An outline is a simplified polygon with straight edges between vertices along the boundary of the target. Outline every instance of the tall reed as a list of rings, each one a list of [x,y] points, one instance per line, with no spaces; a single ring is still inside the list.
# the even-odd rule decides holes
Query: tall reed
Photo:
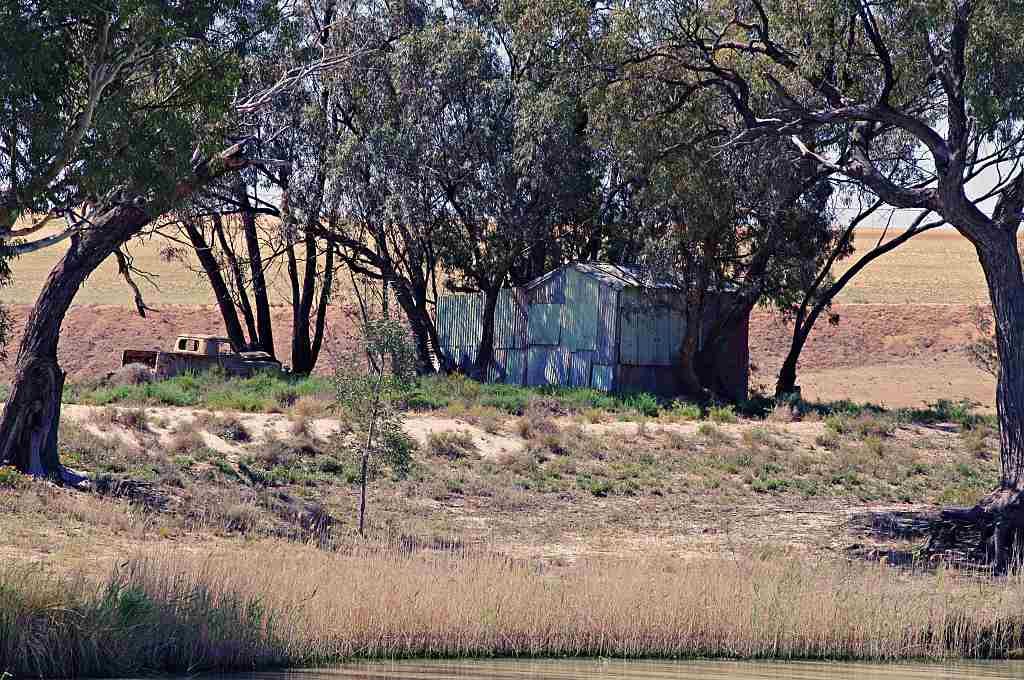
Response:
[[[413,554],[382,546],[358,547],[334,554],[269,540],[226,553],[198,556],[180,552],[152,554],[126,562],[100,587],[81,579],[50,577],[15,566],[0,570],[0,668],[21,675],[124,675],[149,672],[187,672],[317,664],[356,658],[522,656],[695,657],[880,660],[1002,656],[1021,648],[1023,589],[1019,581],[996,582],[963,579],[950,574],[914,575],[877,566],[779,558],[681,560],[653,557],[629,562],[585,562],[558,574],[492,555]]]

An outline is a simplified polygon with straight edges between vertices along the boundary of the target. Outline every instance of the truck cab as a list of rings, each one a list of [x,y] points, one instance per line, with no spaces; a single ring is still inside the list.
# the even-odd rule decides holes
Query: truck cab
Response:
[[[258,351],[236,352],[228,338],[212,335],[184,334],[177,336],[171,351],[136,350],[126,349],[122,355],[122,365],[143,364],[158,378],[167,378],[187,372],[201,372],[219,368],[229,375],[237,377],[247,377],[259,372],[284,372],[283,365],[266,352]]]

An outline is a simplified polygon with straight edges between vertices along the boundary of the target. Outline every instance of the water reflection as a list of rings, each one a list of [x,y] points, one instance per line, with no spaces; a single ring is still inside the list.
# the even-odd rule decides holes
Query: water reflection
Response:
[[[588,680],[595,677],[604,680],[842,680],[955,680],[1009,678],[1024,678],[1024,662],[996,662],[941,664],[899,664],[885,665],[796,662],[792,663],[728,662],[713,661],[685,662],[609,661],[594,660],[548,661],[488,660],[448,662],[412,661],[354,664],[336,668],[247,675],[251,680],[471,680]]]

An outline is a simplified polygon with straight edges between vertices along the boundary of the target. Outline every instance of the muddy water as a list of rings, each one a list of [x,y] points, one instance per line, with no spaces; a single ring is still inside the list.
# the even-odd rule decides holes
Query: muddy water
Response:
[[[509,661],[405,662],[358,664],[329,669],[251,675],[252,680],[472,680],[632,680],[921,680],[950,680],[1024,678],[1024,662],[1000,662],[941,664],[905,664],[883,665],[827,663],[691,662],[561,661]]]

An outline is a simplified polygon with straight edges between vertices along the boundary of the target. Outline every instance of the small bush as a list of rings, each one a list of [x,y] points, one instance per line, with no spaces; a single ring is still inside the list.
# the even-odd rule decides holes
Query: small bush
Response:
[[[548,435],[557,434],[559,431],[559,427],[551,418],[531,412],[528,412],[516,422],[516,431],[519,436],[527,440],[533,440]]]
[[[722,406],[711,406],[708,410],[708,419],[712,422],[722,424],[739,422],[732,405],[724,405]]]
[[[862,439],[872,436],[881,437],[889,437],[895,432],[896,424],[892,418],[867,412],[862,412],[855,414],[835,414],[825,417],[825,425],[827,429],[836,435],[850,435]]]
[[[166,446],[166,450],[172,454],[189,454],[205,448],[206,444],[201,434],[196,428],[194,423],[180,422],[171,434]]]
[[[0,488],[7,489],[15,489],[22,488],[28,485],[30,479],[12,466],[2,466],[0,469]]]
[[[714,444],[725,443],[730,441],[730,437],[715,425],[707,422],[703,422],[698,427],[697,434],[707,442]]]
[[[202,429],[223,440],[241,443],[249,442],[252,438],[251,434],[237,415],[233,414],[218,415],[207,412],[196,414],[193,424],[193,429]]]
[[[111,373],[106,379],[106,383],[111,386],[135,386],[153,382],[153,374],[150,368],[144,364],[136,363],[123,365]]]
[[[645,392],[627,393],[622,399],[622,403],[625,408],[632,410],[645,417],[656,417],[659,415],[660,405],[657,398],[652,394]]]
[[[674,400],[669,407],[661,412],[660,419],[670,422],[687,422],[700,420],[702,416],[702,410],[698,405],[679,400]]]
[[[741,437],[744,444],[749,447],[754,447],[770,445],[773,441],[770,433],[765,428],[759,427],[755,427],[744,430]]]
[[[979,459],[988,459],[991,455],[991,451],[987,440],[992,433],[987,427],[974,427],[976,428],[965,429],[961,431],[960,438],[966,452]]]
[[[291,408],[291,415],[295,418],[301,418],[310,419],[327,417],[330,413],[330,403],[324,399],[312,396],[302,396],[297,399]]]
[[[840,444],[840,438],[833,430],[827,430],[815,438],[815,445],[828,450],[835,450],[839,448]]]
[[[453,460],[465,458],[477,455],[477,446],[471,434],[467,432],[455,431],[431,432],[427,439],[427,447],[431,454]]]
[[[225,529],[229,531],[235,531],[243,533],[249,533],[255,530],[260,524],[261,516],[259,509],[254,505],[247,503],[235,503],[220,511],[221,517]]]
[[[149,431],[149,420],[147,411],[142,407],[137,409],[119,409],[115,410],[112,416],[112,421],[128,429],[143,432]]]

